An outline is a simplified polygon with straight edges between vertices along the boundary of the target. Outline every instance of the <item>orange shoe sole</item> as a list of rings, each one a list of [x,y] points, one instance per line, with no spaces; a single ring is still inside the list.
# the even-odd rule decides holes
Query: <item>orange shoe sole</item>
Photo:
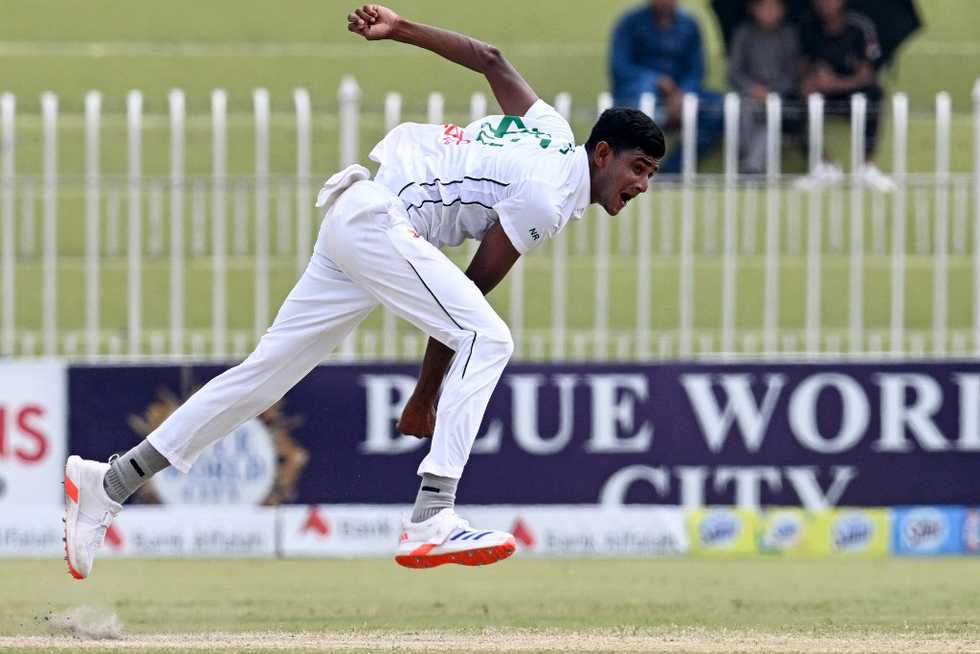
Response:
[[[67,542],[67,522],[63,518],[64,528],[64,534],[63,539],[65,554],[65,561],[72,577],[78,580],[82,580],[86,577],[76,570],[72,564],[69,557]],[[66,464],[66,470],[64,478],[64,482],[66,499],[66,504],[69,502],[78,502],[78,489],[68,476],[67,471],[67,462]]]
[[[516,541],[512,538],[503,544],[481,548],[436,555],[430,555],[422,551],[424,546],[409,554],[396,556],[395,561],[401,566],[413,569],[422,569],[431,568],[446,564],[455,564],[469,566],[478,566],[492,564],[507,558],[514,554],[516,550]]]
[[[70,575],[77,580],[82,580],[86,578],[74,568],[70,560],[68,555],[67,540],[67,532],[64,539],[65,547],[65,561],[68,567]]]

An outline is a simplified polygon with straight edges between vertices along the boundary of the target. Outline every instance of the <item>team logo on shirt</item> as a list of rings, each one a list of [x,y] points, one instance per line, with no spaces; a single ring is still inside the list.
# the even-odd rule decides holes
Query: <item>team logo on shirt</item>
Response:
[[[456,124],[443,124],[442,144],[447,145],[459,145],[471,143],[472,141],[464,137],[464,128]]]
[[[539,233],[535,227],[531,227],[529,230],[529,235],[531,236],[532,240],[536,241],[540,239],[540,235]]]
[[[503,147],[509,144],[522,142],[532,138],[537,139],[539,146],[543,149],[547,149],[552,142],[551,135],[536,128],[528,129],[521,117],[515,116],[503,116],[498,124],[494,125],[488,121],[480,125],[480,131],[475,140],[480,143],[493,147]]]
[[[492,147],[503,147],[507,145],[526,141],[535,138],[542,149],[546,149],[554,142],[551,134],[536,128],[528,128],[521,117],[515,116],[505,116],[495,125],[489,121],[482,123],[475,141],[484,145]],[[474,142],[466,137],[464,128],[456,124],[443,124],[441,139],[442,145],[464,145]],[[558,149],[560,154],[566,155],[574,151],[574,144],[569,142],[563,145]]]

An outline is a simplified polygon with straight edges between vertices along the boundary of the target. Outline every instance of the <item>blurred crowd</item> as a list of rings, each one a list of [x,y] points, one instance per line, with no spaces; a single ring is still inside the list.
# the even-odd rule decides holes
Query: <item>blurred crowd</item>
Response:
[[[825,98],[825,115],[850,117],[852,96],[859,93],[868,98],[865,131],[865,162],[856,177],[867,186],[883,191],[893,190],[894,182],[874,165],[883,93],[878,74],[882,54],[873,22],[848,8],[846,0],[812,0],[808,15],[796,25],[788,21],[784,0],[740,0],[745,2],[747,19],[735,28],[728,50],[727,77],[732,89],[740,95],[739,132],[739,172],[750,174],[764,173],[767,153],[766,97],[776,93],[782,100],[782,131],[792,136],[808,152],[806,97],[817,92]],[[641,95],[651,91],[656,97],[656,120],[669,130],[680,127],[683,97],[687,92],[698,95],[697,148],[700,155],[719,144],[724,129],[723,95],[705,87],[705,56],[701,29],[695,17],[677,5],[679,0],[649,0],[648,4],[624,14],[615,26],[611,41],[610,70],[615,104],[638,107]],[[841,169],[824,150],[819,161],[799,183],[804,186],[839,182],[845,177]],[[674,147],[661,166],[662,173],[681,172],[681,147]]]

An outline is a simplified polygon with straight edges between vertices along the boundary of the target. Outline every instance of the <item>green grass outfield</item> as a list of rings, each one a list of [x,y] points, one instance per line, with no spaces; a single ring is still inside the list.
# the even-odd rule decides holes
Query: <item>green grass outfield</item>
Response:
[[[516,560],[484,568],[446,567],[428,571],[408,571],[382,560],[194,561],[101,561],[92,580],[71,581],[60,561],[2,561],[0,570],[0,652],[77,651],[90,647],[103,651],[192,651],[197,650],[300,651],[593,652],[604,651],[735,652],[892,652],[980,652],[980,602],[975,583],[978,561],[966,559],[898,560],[838,559],[798,560],[766,559],[654,559]],[[95,630],[113,614],[121,624],[119,641],[73,640],[67,624]],[[207,641],[213,632],[227,634]]]

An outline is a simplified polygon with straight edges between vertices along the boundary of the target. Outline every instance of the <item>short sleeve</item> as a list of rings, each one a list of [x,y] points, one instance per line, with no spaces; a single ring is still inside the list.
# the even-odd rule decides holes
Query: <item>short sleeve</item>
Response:
[[[877,66],[881,57],[881,50],[876,30],[873,22],[863,15],[853,12],[849,12],[848,17],[849,22],[857,28],[859,47],[858,56]]]
[[[575,142],[574,135],[568,122],[556,109],[540,98],[526,111],[523,117],[527,126],[540,129],[550,133],[554,141],[562,141]]]
[[[517,251],[522,254],[526,254],[557,234],[561,225],[561,204],[557,198],[557,193],[532,182],[523,182],[514,193],[494,206],[502,228]]]

